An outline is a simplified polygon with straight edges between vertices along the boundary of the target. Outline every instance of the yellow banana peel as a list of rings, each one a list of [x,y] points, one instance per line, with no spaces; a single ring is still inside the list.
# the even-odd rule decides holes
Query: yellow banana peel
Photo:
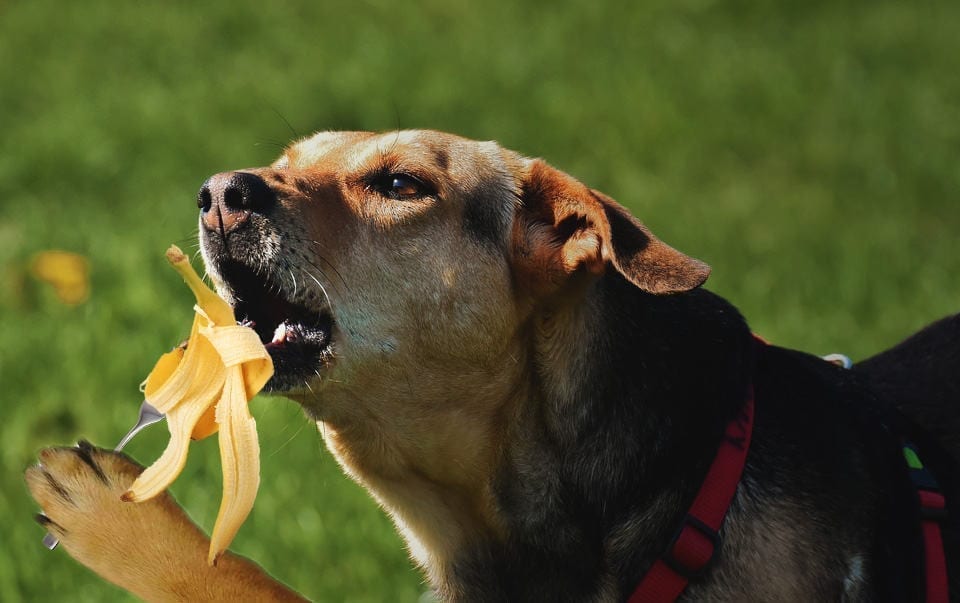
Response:
[[[145,400],[166,415],[170,436],[169,443],[160,458],[143,472],[122,497],[128,501],[144,501],[164,491],[179,474],[185,464],[190,440],[202,439],[218,432],[223,475],[223,498],[213,530],[208,555],[208,563],[213,565],[229,545],[252,508],[259,484],[259,448],[255,421],[248,410],[248,400],[263,388],[273,373],[273,365],[268,352],[253,329],[237,324],[232,308],[203,282],[179,247],[171,246],[166,253],[168,261],[181,275],[196,297],[195,318],[185,349],[181,347],[161,356],[143,384]]]

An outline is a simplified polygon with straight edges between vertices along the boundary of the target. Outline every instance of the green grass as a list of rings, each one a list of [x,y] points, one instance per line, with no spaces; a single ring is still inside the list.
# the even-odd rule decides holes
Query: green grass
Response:
[[[657,2],[603,3],[432,0],[415,7],[393,2],[236,1],[206,8],[191,2],[37,1],[0,3],[0,429],[0,600],[114,601],[126,597],[72,562],[62,551],[46,552],[20,475],[41,447],[85,438],[112,445],[135,418],[139,383],[159,353],[183,338],[189,319],[189,295],[163,263],[162,252],[171,241],[193,246],[195,190],[211,172],[267,163],[287,139],[318,129],[437,128],[489,140],[547,159],[630,206],[662,238],[715,267],[709,286],[739,305],[756,330],[778,343],[819,353],[841,350],[859,358],[960,307],[960,124],[959,3],[662,0]],[[363,492],[342,475],[314,429],[290,403],[266,398],[253,403],[263,443],[263,485],[254,512],[234,546],[313,599],[329,601],[414,601],[424,589],[390,524]],[[24,271],[31,254],[50,247],[78,251],[92,260],[93,296],[80,307],[66,308]],[[221,491],[215,443],[198,445],[173,491],[202,525],[211,527]],[[135,457],[149,462],[162,450],[166,431],[158,426],[130,446]]]

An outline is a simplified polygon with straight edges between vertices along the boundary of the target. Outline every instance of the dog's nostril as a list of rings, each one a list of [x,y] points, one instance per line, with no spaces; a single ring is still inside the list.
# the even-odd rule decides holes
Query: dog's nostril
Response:
[[[198,208],[205,212],[209,211],[212,205],[212,199],[210,191],[208,186],[204,185],[200,190],[198,194],[197,203]]]
[[[226,184],[223,193],[223,202],[226,208],[237,210],[243,210],[255,212],[262,212],[270,208],[276,202],[276,195],[267,183],[260,177],[254,174],[245,172],[235,172]]]
[[[230,184],[224,191],[223,201],[226,207],[232,209],[244,209],[245,204],[244,191]]]

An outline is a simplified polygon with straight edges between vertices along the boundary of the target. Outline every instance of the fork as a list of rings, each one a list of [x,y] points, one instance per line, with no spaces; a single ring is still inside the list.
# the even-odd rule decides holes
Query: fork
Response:
[[[145,400],[139,410],[139,415],[136,423],[120,441],[113,450],[118,452],[121,451],[134,436],[146,427],[162,420],[165,416]],[[42,541],[43,545],[47,548],[51,550],[55,549],[59,544],[59,540],[51,534],[47,532]]]

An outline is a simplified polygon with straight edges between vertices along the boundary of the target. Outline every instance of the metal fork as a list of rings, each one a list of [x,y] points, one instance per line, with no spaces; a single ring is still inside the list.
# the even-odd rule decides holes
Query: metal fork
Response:
[[[120,441],[114,449],[116,451],[121,451],[130,440],[138,433],[146,427],[164,419],[164,414],[161,413],[149,403],[144,401],[141,406],[139,411],[139,415],[136,423]],[[59,543],[58,538],[47,532],[42,541],[44,546],[51,550],[55,549]]]

